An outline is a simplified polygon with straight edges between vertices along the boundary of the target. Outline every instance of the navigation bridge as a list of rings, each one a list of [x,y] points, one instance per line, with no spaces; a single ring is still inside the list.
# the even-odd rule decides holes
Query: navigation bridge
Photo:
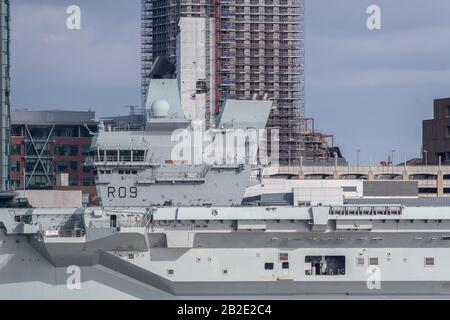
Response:
[[[287,166],[269,167],[265,169],[263,174],[264,178],[283,178],[304,180],[343,179],[387,180],[411,180],[418,181],[419,192],[420,196],[439,197],[450,196],[450,166],[430,166],[358,166],[294,166]]]

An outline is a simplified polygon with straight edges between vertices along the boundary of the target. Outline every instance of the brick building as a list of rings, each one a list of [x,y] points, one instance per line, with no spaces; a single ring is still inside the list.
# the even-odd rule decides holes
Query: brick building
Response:
[[[95,197],[96,192],[94,181],[94,174],[92,168],[84,166],[84,161],[91,143],[91,132],[96,132],[97,124],[95,120],[95,112],[67,111],[33,111],[22,109],[11,111],[11,143],[10,172],[11,186],[15,189],[55,189],[82,190],[83,194]]]
[[[441,157],[442,164],[450,164],[450,98],[445,98],[443,99],[438,99],[434,100],[434,114],[433,119],[423,121],[423,140],[422,144],[423,148],[423,162],[429,164],[439,164],[439,157]]]

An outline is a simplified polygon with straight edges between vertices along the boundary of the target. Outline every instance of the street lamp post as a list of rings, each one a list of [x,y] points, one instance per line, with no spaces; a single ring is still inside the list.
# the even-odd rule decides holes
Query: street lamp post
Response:
[[[334,159],[335,171],[337,171],[337,168],[338,156],[336,152],[334,152]]]
[[[359,170],[359,154],[361,150],[357,149],[359,150],[356,150],[357,160],[357,170]]]
[[[392,149],[391,152],[391,159],[392,171],[394,171],[394,155],[395,149]]]

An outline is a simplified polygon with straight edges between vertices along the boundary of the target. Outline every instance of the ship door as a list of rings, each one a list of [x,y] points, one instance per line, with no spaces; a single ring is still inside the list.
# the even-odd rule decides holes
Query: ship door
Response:
[[[279,255],[279,261],[281,265],[281,275],[279,275],[283,278],[288,278],[289,276],[289,253],[285,252],[280,252]]]
[[[110,218],[110,227],[112,228],[116,228],[117,226],[117,216],[115,215],[111,215]]]
[[[289,276],[289,262],[282,262],[282,276]]]

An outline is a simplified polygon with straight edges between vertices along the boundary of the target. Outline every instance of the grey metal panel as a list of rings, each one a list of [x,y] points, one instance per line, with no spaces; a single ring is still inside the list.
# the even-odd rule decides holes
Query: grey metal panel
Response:
[[[41,125],[58,124],[62,125],[67,124],[78,124],[82,123],[91,124],[95,124],[95,112],[91,111],[68,111],[62,110],[40,111],[34,111],[23,109],[19,110],[12,110],[11,117],[12,124],[20,124]]]
[[[272,105],[272,101],[260,101],[238,100],[227,100],[219,117],[219,126],[239,128],[250,128],[263,129],[266,125],[267,121]]]
[[[363,181],[363,197],[399,197],[418,196],[418,181]]]
[[[367,199],[357,199],[348,198],[344,199],[345,204],[356,205],[392,205],[394,204],[399,205],[403,205],[409,207],[419,206],[422,207],[445,207],[450,206],[450,198],[418,198],[412,199],[414,198],[398,199],[387,198]]]

